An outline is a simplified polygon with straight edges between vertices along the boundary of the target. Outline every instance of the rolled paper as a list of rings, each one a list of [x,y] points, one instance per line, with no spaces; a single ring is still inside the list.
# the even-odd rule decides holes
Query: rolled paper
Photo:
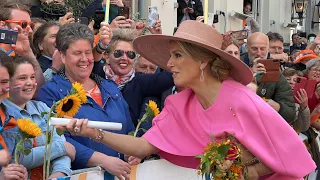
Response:
[[[109,23],[109,18],[110,4],[110,0],[106,0],[106,5],[105,10],[106,8],[105,15],[105,22]]]
[[[208,0],[204,0],[204,23],[207,24],[208,24]]]
[[[88,127],[93,128],[101,129],[106,130],[121,130],[122,128],[122,124],[120,123],[107,122],[97,121],[89,121],[88,123]],[[52,126],[65,126],[69,123],[71,119],[67,118],[58,118],[52,117],[49,124]]]

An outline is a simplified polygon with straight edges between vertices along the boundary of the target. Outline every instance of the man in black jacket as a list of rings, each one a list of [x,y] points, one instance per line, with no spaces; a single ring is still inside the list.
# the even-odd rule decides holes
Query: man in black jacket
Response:
[[[203,11],[202,2],[199,0],[178,0],[179,8],[178,6],[177,13],[177,25],[178,27],[180,23],[185,20],[197,20],[195,19],[199,16],[203,16]]]

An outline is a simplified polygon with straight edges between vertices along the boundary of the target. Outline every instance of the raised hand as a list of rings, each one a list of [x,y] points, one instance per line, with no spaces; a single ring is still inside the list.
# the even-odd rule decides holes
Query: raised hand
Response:
[[[73,23],[75,22],[75,19],[73,17],[73,13],[71,12],[67,12],[64,16],[59,18],[59,22],[62,26],[66,24]]]
[[[299,89],[301,90],[297,91],[297,95],[294,96],[297,101],[299,104],[301,109],[304,110],[308,105],[308,99],[307,92],[303,89]]]
[[[34,58],[34,55],[31,48],[29,39],[29,35],[32,34],[33,31],[32,30],[29,26],[24,29],[19,25],[18,25],[13,29],[17,31],[18,31],[18,37],[16,43],[17,44],[12,44],[11,47],[15,52],[23,56],[28,56],[26,57]]]
[[[112,38],[112,31],[109,24],[106,22],[101,22],[100,31],[99,29],[100,39],[103,46],[108,46]]]
[[[154,27],[147,27],[148,30],[153,34],[162,34],[161,21],[159,20],[158,19]]]

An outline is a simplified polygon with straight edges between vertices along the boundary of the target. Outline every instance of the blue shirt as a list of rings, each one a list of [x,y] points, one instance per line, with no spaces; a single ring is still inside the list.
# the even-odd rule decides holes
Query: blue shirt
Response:
[[[85,118],[94,121],[101,121],[122,123],[122,130],[118,131],[110,131],[112,132],[122,134],[127,134],[135,130],[129,114],[128,106],[117,87],[117,85],[112,81],[103,79],[97,75],[93,74],[89,77],[96,82],[101,92],[103,107],[99,106],[91,97],[88,97],[87,103],[83,104],[76,115],[73,117],[78,118]],[[100,152],[109,156],[119,157],[120,153],[102,143],[98,143],[87,137],[73,136],[69,133],[65,133],[66,140],[72,144],[73,144],[76,150],[76,156],[75,160],[72,164],[72,169],[82,169],[87,167],[88,160],[91,158],[92,154],[96,151]],[[66,77],[63,70],[59,74],[55,74],[50,82],[41,87],[35,99],[40,100],[50,106],[51,106],[54,101],[56,102],[66,96],[72,87],[71,83]]]
[[[8,115],[14,117],[16,120],[20,118],[29,118],[34,122],[41,128],[42,132],[42,136],[35,138],[38,145],[38,147],[31,148],[33,144],[27,143],[25,145],[26,148],[30,149],[32,148],[32,152],[26,156],[21,156],[20,163],[26,167],[29,170],[43,165],[44,158],[45,138],[46,140],[45,134],[47,127],[47,116],[42,117],[41,114],[43,112],[49,112],[49,107],[45,104],[41,102],[37,101],[28,101],[24,110],[7,99],[5,99],[1,102],[6,106]],[[51,156],[52,164],[52,169],[51,173],[61,172],[67,175],[71,175],[71,170],[70,168],[71,160],[66,154],[66,150],[64,145],[65,141],[64,136],[60,136],[55,132],[53,137],[52,152]],[[14,151],[16,147],[17,141],[14,136],[21,138],[17,127],[3,132],[3,137],[5,141],[9,151],[12,153],[12,157],[14,157]]]

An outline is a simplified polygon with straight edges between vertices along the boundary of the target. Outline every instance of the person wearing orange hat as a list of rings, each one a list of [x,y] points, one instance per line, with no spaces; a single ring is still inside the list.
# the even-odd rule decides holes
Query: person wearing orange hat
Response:
[[[306,64],[309,60],[313,59],[318,58],[320,59],[320,57],[316,55],[314,51],[310,50],[303,50],[299,52],[298,55],[294,61],[295,65],[296,63],[300,63],[300,62],[304,64]]]

